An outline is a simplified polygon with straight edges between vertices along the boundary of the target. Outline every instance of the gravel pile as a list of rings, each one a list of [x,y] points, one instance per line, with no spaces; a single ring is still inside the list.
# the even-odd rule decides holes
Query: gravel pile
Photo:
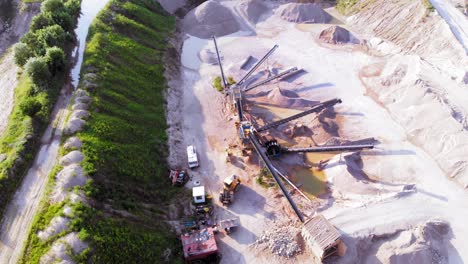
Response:
[[[244,13],[249,21],[253,23],[257,23],[261,16],[267,12],[268,11],[268,7],[264,5],[261,1],[257,0],[248,0],[240,4],[240,8]]]
[[[209,38],[213,35],[218,36],[224,36],[236,32],[240,30],[240,26],[231,11],[216,1],[210,0],[200,5],[185,16],[182,25],[183,31],[193,36],[201,38]]]
[[[319,39],[322,41],[326,43],[335,44],[346,43],[350,42],[350,32],[346,29],[343,28],[339,26],[332,26],[320,32]]]
[[[293,226],[284,226],[271,231],[265,231],[260,238],[256,241],[254,243],[255,248],[259,248],[265,250],[270,250],[274,254],[284,257],[290,258],[301,252],[301,248],[297,240],[299,230]]]
[[[313,4],[308,4],[290,3],[281,6],[276,10],[277,14],[279,14],[281,18],[287,21],[297,23],[328,23],[333,17],[323,10],[319,5]]]

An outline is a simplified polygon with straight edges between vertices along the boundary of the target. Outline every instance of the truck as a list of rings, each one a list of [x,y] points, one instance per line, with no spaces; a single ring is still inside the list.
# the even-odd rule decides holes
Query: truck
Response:
[[[188,165],[190,169],[198,167],[199,165],[198,159],[195,147],[196,146],[190,145],[187,147]]]

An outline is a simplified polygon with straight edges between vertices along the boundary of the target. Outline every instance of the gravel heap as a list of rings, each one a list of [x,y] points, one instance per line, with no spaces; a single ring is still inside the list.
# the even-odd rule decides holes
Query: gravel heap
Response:
[[[255,23],[260,19],[260,17],[268,11],[268,7],[264,5],[261,1],[257,0],[248,0],[240,4],[240,8],[245,14],[247,18],[250,22]]]
[[[281,18],[287,21],[297,23],[328,23],[333,17],[323,10],[319,5],[313,4],[308,4],[291,3],[280,6],[276,11],[278,15],[279,14]]]
[[[239,31],[240,27],[232,12],[227,8],[215,1],[210,0],[200,5],[185,16],[182,25],[183,31],[193,36],[201,38],[209,38],[213,35],[218,36],[224,36]]]
[[[346,29],[343,28],[339,26],[332,26],[320,32],[319,38],[321,41],[332,44],[346,43],[350,41],[350,32]]]
[[[297,240],[298,234],[301,232],[297,228],[291,225],[285,225],[287,226],[280,227],[270,231],[266,231],[261,235],[259,239],[252,244],[257,248],[264,250],[270,250],[274,254],[284,257],[290,258],[301,252],[301,248]]]

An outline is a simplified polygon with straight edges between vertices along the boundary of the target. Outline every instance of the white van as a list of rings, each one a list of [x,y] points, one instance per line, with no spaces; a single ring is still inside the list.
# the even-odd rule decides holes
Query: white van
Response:
[[[192,145],[188,146],[187,148],[188,164],[189,168],[194,168],[199,166],[198,158],[197,155],[195,147]]]

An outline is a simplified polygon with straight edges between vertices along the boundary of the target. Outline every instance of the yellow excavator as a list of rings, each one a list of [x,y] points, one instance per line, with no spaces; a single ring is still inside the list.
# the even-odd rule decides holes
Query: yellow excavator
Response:
[[[234,194],[238,189],[241,183],[241,181],[237,175],[233,175],[231,176],[226,178],[223,183],[223,188],[220,192],[220,194],[219,199],[222,204],[227,206],[228,205],[233,202],[234,198]]]

